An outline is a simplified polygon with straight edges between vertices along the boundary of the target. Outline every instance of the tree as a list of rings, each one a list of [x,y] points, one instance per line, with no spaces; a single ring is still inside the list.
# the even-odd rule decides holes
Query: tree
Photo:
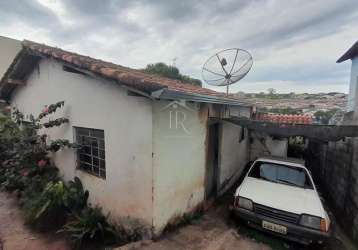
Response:
[[[268,88],[267,90],[270,96],[271,95],[272,96],[273,95],[277,92],[276,91],[274,88]]]
[[[186,75],[182,75],[177,67],[173,66],[166,65],[165,63],[160,62],[158,63],[152,64],[148,64],[146,67],[143,71],[147,73],[154,74],[162,76],[181,81],[182,82],[191,84],[195,86],[202,86],[202,82],[198,79],[192,78],[191,77]]]
[[[285,107],[287,108],[274,108],[266,110],[270,112],[271,113],[283,114],[292,115],[298,115],[302,114],[302,110],[298,109],[296,109],[289,107]]]
[[[339,109],[333,109],[326,111],[320,110],[315,112],[314,115],[317,120],[320,124],[325,124],[325,125],[329,123],[329,121],[332,117],[337,111]]]

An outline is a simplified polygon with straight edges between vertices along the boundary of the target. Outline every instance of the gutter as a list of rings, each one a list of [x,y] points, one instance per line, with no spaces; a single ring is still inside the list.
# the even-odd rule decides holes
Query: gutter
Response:
[[[152,92],[151,95],[152,97],[157,99],[178,100],[184,100],[196,102],[210,103],[228,105],[247,107],[253,106],[233,99],[222,97],[212,96],[193,93],[185,93],[177,91],[169,90],[165,88],[157,91]]]

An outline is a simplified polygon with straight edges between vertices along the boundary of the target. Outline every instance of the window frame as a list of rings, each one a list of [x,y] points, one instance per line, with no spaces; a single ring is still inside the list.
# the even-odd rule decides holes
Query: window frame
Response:
[[[76,150],[76,169],[92,175],[102,179],[106,179],[107,172],[106,163],[105,137],[105,131],[102,129],[89,128],[85,127],[73,126],[73,130],[74,140],[78,145],[83,146]],[[82,144],[82,141],[78,140],[81,136],[86,138],[90,143],[88,144]],[[88,157],[91,159],[91,163],[84,161],[80,160],[81,155],[83,157]],[[89,153],[80,152],[81,148],[85,147],[89,148]],[[99,136],[94,135],[94,132],[99,132],[103,134],[103,138]],[[87,134],[81,134],[80,129],[87,131]],[[87,169],[81,166],[86,164],[91,169]],[[93,146],[93,140],[96,140],[96,145],[98,146]],[[97,164],[94,163],[94,159],[98,160]],[[97,150],[96,154],[93,153],[95,152],[93,149]],[[94,169],[98,168],[98,170]]]

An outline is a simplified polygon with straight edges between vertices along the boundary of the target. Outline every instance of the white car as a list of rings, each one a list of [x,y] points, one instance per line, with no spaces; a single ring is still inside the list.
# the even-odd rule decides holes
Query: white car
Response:
[[[316,189],[309,171],[304,167],[304,162],[287,158],[265,158],[258,158],[250,168],[242,183],[237,189],[235,193],[233,209],[236,215],[248,222],[249,225],[285,238],[307,244],[314,242],[320,243],[330,236],[330,220],[323,206]]]

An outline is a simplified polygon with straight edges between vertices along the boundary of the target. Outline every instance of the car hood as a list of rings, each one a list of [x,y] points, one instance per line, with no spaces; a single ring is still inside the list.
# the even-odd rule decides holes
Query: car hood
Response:
[[[281,210],[299,214],[309,214],[325,218],[325,213],[319,197],[316,191],[312,189],[306,189],[283,184],[275,183],[250,177],[247,177],[237,190],[236,195],[251,199],[255,203]]]

